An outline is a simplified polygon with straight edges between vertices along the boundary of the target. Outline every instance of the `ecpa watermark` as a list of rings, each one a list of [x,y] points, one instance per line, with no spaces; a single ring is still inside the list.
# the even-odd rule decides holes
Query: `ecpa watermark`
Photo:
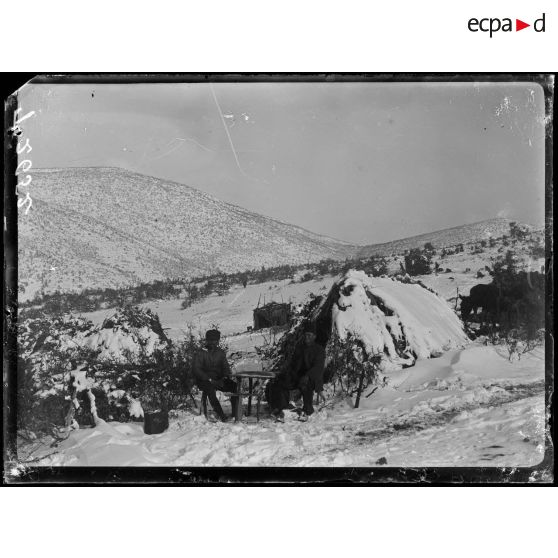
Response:
[[[531,27],[537,33],[545,32],[546,20],[546,15],[544,12],[541,17],[534,20],[533,24],[528,23],[520,19],[515,18],[470,18],[468,21],[468,30],[471,32],[478,32],[489,33],[489,37],[492,38],[495,33],[502,32],[508,32],[519,31]],[[513,19],[515,19],[515,27],[513,23]]]

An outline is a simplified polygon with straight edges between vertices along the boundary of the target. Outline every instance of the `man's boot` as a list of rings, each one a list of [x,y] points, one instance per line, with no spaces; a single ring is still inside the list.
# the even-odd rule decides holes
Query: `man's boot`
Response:
[[[214,393],[213,397],[209,397],[211,405],[218,417],[220,421],[225,421],[226,417],[226,416],[218,399]]]

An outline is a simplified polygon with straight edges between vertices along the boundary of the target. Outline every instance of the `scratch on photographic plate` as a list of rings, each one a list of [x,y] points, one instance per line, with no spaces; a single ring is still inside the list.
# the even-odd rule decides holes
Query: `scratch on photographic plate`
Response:
[[[191,138],[175,138],[176,140],[181,141],[188,141],[193,143],[203,149],[209,152],[214,152],[214,150],[207,147],[196,141],[195,139]]]
[[[260,180],[263,182],[268,184],[269,182],[264,179],[257,179],[253,178],[246,173],[243,169],[241,165],[231,136],[229,130],[229,128],[226,123],[224,117],[225,116],[229,117],[231,115],[223,115],[223,113],[219,103],[215,92],[212,83],[209,83],[210,89],[218,111],[222,123],[229,142],[230,147],[235,159],[236,164],[241,174],[247,178],[255,180]]]

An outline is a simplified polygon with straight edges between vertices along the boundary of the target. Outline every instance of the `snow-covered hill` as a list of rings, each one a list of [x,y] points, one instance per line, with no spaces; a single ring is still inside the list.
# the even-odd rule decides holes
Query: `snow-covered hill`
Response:
[[[35,170],[30,188],[33,204],[29,214],[20,213],[18,222],[19,258],[19,282],[25,289],[24,298],[29,298],[43,286],[46,291],[79,291],[88,287],[113,287],[168,278],[210,274],[218,271],[229,272],[287,264],[302,264],[328,258],[342,259],[355,253],[357,247],[249,211],[222,201],[188,186],[147,176],[116,168],[69,168]]]
[[[361,247],[358,252],[358,257],[363,257],[375,255],[384,256],[399,254],[414,248],[422,248],[426,243],[430,243],[439,249],[460,244],[468,244],[474,242],[487,241],[492,238],[496,239],[509,234],[510,230],[510,220],[505,218],[496,218],[471,224],[466,224],[451,228],[379,244],[373,244]],[[535,226],[521,225],[529,230],[535,230]]]
[[[115,168],[34,169],[29,189],[34,203],[29,213],[20,212],[18,223],[18,264],[20,300],[30,300],[37,292],[79,292],[87,288],[113,288],[171,278],[188,277],[269,267],[285,264],[304,264],[325,259],[343,260],[347,258],[397,254],[393,262],[397,271],[399,258],[408,249],[430,242],[439,250],[444,247],[477,242],[509,234],[509,220],[495,219],[378,245],[358,246],[313,233],[300,227],[281,222],[224,202],[188,186]]]

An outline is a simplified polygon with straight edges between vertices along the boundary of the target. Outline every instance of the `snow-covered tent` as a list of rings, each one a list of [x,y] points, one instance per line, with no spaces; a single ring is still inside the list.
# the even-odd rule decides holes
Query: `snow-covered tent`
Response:
[[[386,277],[370,277],[361,271],[351,270],[334,284],[328,296],[319,300],[305,320],[313,322],[317,330],[317,341],[326,347],[334,333],[342,340],[349,335],[358,340],[368,355],[381,354],[384,370],[413,365],[416,360],[439,356],[445,351],[463,347],[468,341],[461,321],[447,303],[434,292],[417,283],[405,283]]]

